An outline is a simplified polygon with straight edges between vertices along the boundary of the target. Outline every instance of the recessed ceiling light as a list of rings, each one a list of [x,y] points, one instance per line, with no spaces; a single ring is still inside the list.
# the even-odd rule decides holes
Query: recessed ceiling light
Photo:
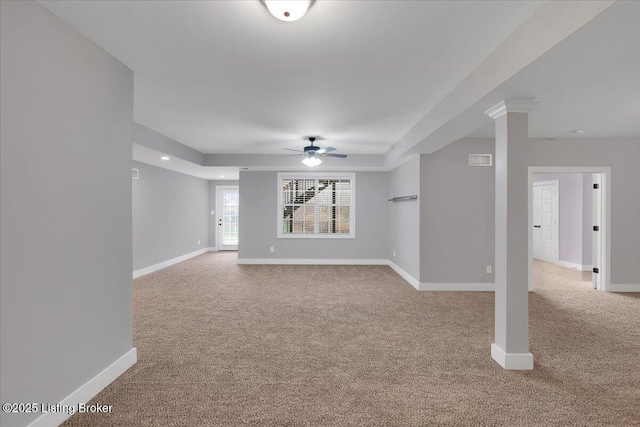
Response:
[[[224,178],[224,175],[219,175],[220,178]]]
[[[170,160],[170,157],[166,156],[163,156],[162,155],[161,160],[166,161]]]
[[[580,135],[585,133],[586,132],[582,129],[576,129],[572,131],[572,134],[576,135]]]

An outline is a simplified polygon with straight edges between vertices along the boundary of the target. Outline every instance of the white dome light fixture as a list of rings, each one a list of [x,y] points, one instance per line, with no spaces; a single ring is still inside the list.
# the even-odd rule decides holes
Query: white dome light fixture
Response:
[[[315,156],[315,153],[311,154],[309,154],[308,157],[304,158],[302,161],[303,164],[310,167],[316,167],[322,163],[322,162],[319,158]]]
[[[283,21],[289,21],[287,22],[295,21],[303,17],[307,11],[315,2],[315,0],[260,0],[273,16]]]

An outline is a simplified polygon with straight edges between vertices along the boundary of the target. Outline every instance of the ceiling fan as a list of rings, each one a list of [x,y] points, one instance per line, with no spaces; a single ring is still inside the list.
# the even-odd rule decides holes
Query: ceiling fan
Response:
[[[304,147],[303,151],[288,148],[284,148],[285,150],[297,152],[301,154],[284,155],[279,157],[285,157],[306,156],[301,162],[310,167],[315,167],[322,163],[319,157],[328,157],[345,158],[348,156],[343,154],[330,153],[336,150],[334,147],[327,147],[323,148],[313,145],[317,137],[308,137],[310,145]]]

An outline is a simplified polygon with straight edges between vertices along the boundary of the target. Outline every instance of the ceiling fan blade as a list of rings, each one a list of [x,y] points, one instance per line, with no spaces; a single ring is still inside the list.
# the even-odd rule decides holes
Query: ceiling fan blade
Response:
[[[303,153],[301,154],[284,155],[279,156],[279,158],[292,157],[305,156],[305,154]]]
[[[328,153],[326,152],[331,152],[337,150],[333,147],[326,147],[321,149],[317,151],[316,152],[316,153],[321,154]]]
[[[347,155],[341,154],[323,153],[325,154],[320,154],[320,156],[325,157],[345,158],[347,158]]]
[[[298,150],[296,149],[284,148],[284,150],[293,151],[301,153],[304,153],[304,151]]]

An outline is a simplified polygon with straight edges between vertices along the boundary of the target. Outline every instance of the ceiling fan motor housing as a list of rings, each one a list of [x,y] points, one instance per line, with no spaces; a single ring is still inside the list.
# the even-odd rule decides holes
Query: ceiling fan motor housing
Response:
[[[315,152],[321,149],[320,147],[314,145],[314,143],[316,139],[316,137],[308,137],[310,144],[309,146],[304,147],[304,151],[305,153],[310,152]]]

